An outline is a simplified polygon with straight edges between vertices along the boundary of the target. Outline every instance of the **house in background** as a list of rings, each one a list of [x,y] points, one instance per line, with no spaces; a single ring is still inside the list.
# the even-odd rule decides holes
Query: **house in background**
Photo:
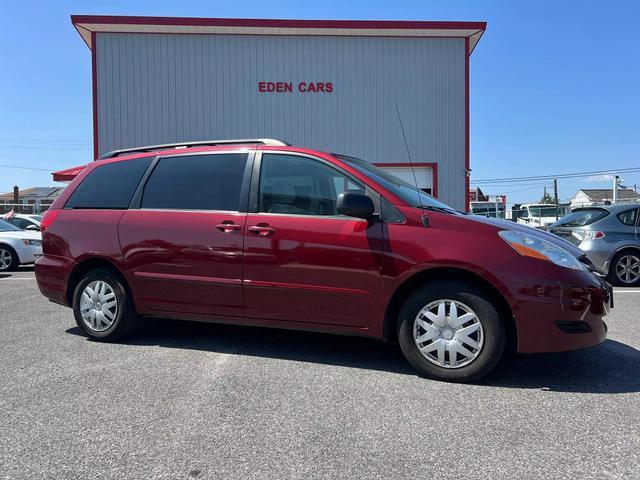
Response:
[[[606,203],[607,202],[613,202],[613,189],[583,189],[578,191],[571,200],[570,203],[571,209]],[[640,202],[640,193],[637,192],[631,189],[618,189],[618,202]]]
[[[17,213],[39,213],[47,209],[50,205],[64,189],[66,187],[36,187],[20,190],[14,186],[14,191],[8,193],[0,194],[0,213],[4,213],[13,210]]]

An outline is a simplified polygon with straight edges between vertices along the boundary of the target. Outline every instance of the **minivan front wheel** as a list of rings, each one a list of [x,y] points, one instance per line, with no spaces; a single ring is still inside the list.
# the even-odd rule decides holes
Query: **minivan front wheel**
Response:
[[[131,331],[135,324],[138,317],[127,289],[118,275],[107,269],[97,269],[90,272],[80,280],[74,291],[73,300],[74,317],[78,326],[86,335],[95,340],[102,341],[114,341],[120,339]]]
[[[430,378],[439,380],[465,382],[477,380],[491,371],[501,358],[505,345],[505,330],[498,311],[488,296],[474,286],[461,282],[448,281],[428,283],[416,291],[408,298],[400,311],[398,337],[401,348],[408,361],[422,374]]]

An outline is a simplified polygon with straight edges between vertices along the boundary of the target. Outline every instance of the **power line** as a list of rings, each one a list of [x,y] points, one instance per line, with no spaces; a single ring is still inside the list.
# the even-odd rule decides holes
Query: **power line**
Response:
[[[489,184],[500,184],[508,182],[521,182],[541,180],[552,180],[555,178],[559,179],[566,178],[574,178],[597,175],[608,174],[620,174],[636,172],[640,172],[640,167],[631,167],[633,168],[615,169],[583,172],[549,175],[517,177],[504,178],[484,179],[469,182],[476,185]]]
[[[90,145],[82,146],[47,144],[37,145],[39,144],[27,145],[6,145],[0,144],[0,149],[9,148],[13,149],[36,150],[88,150],[90,147]]]
[[[58,139],[37,139],[15,138],[0,137],[0,142],[20,143],[31,144],[58,144],[81,145],[90,145],[92,142],[85,140]]]
[[[0,164],[0,168],[9,168],[25,170],[42,171],[50,173],[53,171],[50,169],[39,168],[33,167],[27,167],[12,165],[4,164]]]

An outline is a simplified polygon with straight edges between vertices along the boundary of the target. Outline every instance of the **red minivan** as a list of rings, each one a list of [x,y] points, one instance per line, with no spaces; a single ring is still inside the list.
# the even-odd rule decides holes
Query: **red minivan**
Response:
[[[54,203],[42,220],[43,256],[37,260],[35,270],[40,291],[51,300],[72,308],[79,328],[93,340],[114,341],[131,331],[140,316],[171,318],[333,332],[397,341],[408,361],[424,376],[449,381],[473,381],[490,372],[508,346],[519,352],[555,352],[597,345],[606,337],[606,326],[602,320],[612,302],[610,287],[593,273],[583,251],[553,235],[514,223],[472,216],[452,209],[410,185],[363,160],[296,147],[274,140],[205,141],[115,151],[88,165]]]

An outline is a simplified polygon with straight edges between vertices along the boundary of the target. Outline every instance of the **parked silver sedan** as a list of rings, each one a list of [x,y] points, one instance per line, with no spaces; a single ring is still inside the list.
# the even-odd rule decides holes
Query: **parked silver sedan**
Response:
[[[0,219],[0,272],[16,270],[19,265],[28,264],[33,264],[37,258],[42,255],[42,237],[40,232],[34,231],[22,230]]]
[[[576,209],[550,226],[551,232],[573,243],[586,252],[587,256],[599,272],[606,276],[611,283],[621,286],[640,286],[640,205],[636,203],[620,204],[588,207]]]

